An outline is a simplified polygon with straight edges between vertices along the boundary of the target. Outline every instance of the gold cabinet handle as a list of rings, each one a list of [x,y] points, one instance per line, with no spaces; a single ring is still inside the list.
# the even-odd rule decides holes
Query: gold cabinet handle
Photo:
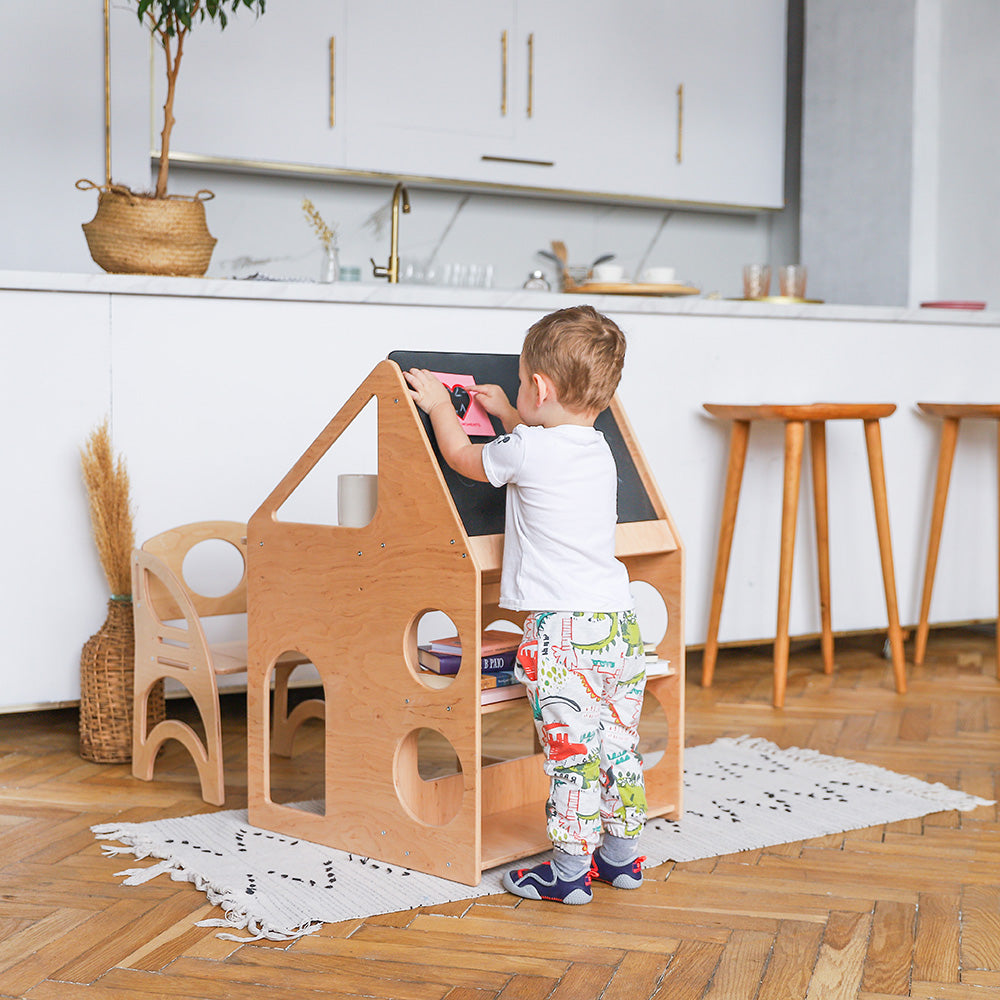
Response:
[[[336,122],[336,103],[335,80],[335,66],[336,62],[335,49],[335,36],[331,36],[329,40],[329,127],[334,129]]]
[[[679,165],[682,161],[683,153],[683,122],[684,100],[684,86],[682,82],[677,89],[677,133],[676,160]]]
[[[500,110],[501,116],[506,116],[507,112],[508,72],[508,32],[505,28],[501,35],[501,103]]]
[[[528,75],[527,102],[526,110],[527,118],[532,118],[533,112],[533,62],[534,38],[533,33],[529,33],[527,37]]]

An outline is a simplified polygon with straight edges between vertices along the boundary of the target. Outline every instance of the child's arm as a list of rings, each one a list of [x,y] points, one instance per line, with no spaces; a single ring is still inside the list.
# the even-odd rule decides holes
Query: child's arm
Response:
[[[482,456],[483,445],[473,443],[461,426],[447,390],[441,382],[428,370],[412,369],[403,374],[410,386],[410,394],[420,409],[429,415],[440,452],[449,466],[457,472],[469,479],[482,482],[488,481],[483,465]]]
[[[514,427],[523,422],[517,410],[510,403],[503,389],[499,385],[484,384],[467,386],[467,391],[474,396],[488,413],[498,417],[501,421],[505,431],[510,432]]]

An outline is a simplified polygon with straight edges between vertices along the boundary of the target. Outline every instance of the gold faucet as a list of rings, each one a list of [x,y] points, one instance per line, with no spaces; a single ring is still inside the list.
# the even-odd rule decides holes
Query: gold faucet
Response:
[[[398,245],[400,204],[404,213],[410,213],[410,206],[407,189],[402,182],[396,184],[392,197],[390,255],[387,268],[376,264],[373,258],[370,258],[373,268],[373,276],[378,277],[386,277],[390,283],[399,283],[399,266]]]

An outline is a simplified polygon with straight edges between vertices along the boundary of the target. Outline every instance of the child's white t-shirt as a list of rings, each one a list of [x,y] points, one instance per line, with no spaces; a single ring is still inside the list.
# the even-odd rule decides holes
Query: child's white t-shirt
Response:
[[[626,568],[614,557],[617,516],[617,468],[603,433],[590,426],[564,425],[548,428],[523,425],[485,445],[481,456],[488,481],[498,487],[507,484],[505,539],[499,605],[507,609],[533,611],[615,611],[633,607]]]

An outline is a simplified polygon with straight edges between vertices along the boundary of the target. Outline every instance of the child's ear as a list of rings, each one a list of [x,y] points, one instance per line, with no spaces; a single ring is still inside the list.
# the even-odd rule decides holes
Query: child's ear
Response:
[[[535,391],[536,405],[540,407],[544,403],[552,401],[555,397],[555,390],[551,380],[544,375],[539,373],[532,374],[532,383]]]

